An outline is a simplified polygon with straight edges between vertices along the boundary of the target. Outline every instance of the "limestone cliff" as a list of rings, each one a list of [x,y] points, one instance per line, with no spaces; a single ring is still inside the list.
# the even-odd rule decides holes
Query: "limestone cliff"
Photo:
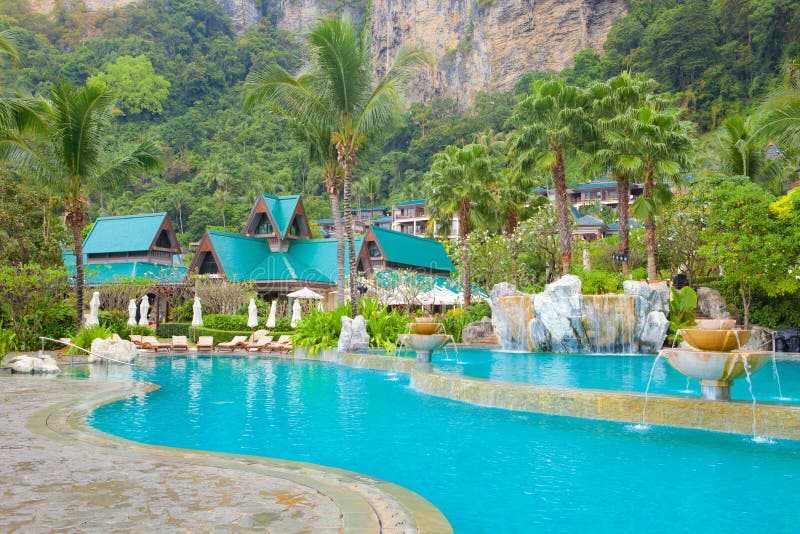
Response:
[[[624,13],[626,2],[621,0],[373,0],[370,16],[373,60],[378,74],[384,72],[402,44],[408,42],[420,43],[436,57],[436,68],[415,77],[409,96],[412,100],[426,100],[441,96],[455,99],[460,109],[467,107],[479,90],[510,90],[521,75],[533,71],[556,71],[570,64],[574,53],[586,47],[600,48],[613,22]],[[348,10],[356,21],[363,20],[365,0],[267,0],[263,5],[281,29],[296,33],[303,32],[321,15]],[[238,33],[260,19],[256,0],[218,0],[231,18]],[[98,9],[120,6],[138,0],[84,0],[88,8]],[[56,0],[29,0],[34,11],[49,12]]]
[[[447,96],[455,99],[461,109],[470,104],[478,90],[509,90],[523,73],[534,71],[556,71],[568,65],[576,52],[587,47],[600,48],[612,23],[625,12],[625,0],[493,0],[478,2],[471,0],[374,0],[372,6],[373,60],[379,73],[385,71],[403,42],[419,42],[435,55],[437,62],[435,70],[418,77],[409,96],[416,100],[427,100],[435,96]]]

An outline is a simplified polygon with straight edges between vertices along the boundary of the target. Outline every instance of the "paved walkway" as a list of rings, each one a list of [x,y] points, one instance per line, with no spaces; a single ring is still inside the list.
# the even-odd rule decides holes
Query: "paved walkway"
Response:
[[[77,532],[241,532],[256,531],[281,532],[450,532],[449,524],[437,510],[417,495],[397,486],[344,471],[321,469],[316,466],[255,457],[190,451],[132,443],[91,429],[84,420],[87,412],[110,399],[147,392],[145,384],[111,380],[75,380],[26,376],[0,377],[0,531],[40,532],[45,531]]]

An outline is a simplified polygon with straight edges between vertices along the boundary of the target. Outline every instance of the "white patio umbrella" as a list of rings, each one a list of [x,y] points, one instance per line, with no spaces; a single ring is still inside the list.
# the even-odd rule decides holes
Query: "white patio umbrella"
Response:
[[[98,325],[99,321],[98,314],[100,306],[100,297],[99,292],[95,291],[93,294],[89,304],[90,310],[89,314],[85,321],[86,326],[91,326]]]
[[[247,326],[252,329],[256,328],[258,326],[257,307],[255,303],[254,298],[251,298],[248,307],[248,317]]]
[[[276,312],[277,304],[276,300],[273,300],[271,306],[268,318],[266,322],[266,327],[269,329],[275,328],[276,324]]]
[[[201,302],[198,296],[194,296],[194,302],[192,307],[193,311],[193,315],[191,325],[196,328],[203,325],[202,314],[202,307]]]
[[[305,299],[322,300],[324,297],[321,295],[306,287],[304,287],[301,289],[288,294],[287,297],[291,298],[300,299]]]
[[[295,328],[301,319],[301,306],[299,300],[295,299],[292,307],[291,328]]]
[[[139,308],[140,313],[139,326],[148,326],[148,318],[147,318],[149,310],[149,299],[146,294],[142,299],[140,305],[140,310]]]
[[[137,307],[136,303],[136,299],[130,299],[128,307],[129,314],[129,318],[127,324],[129,326],[137,326],[136,317]]]

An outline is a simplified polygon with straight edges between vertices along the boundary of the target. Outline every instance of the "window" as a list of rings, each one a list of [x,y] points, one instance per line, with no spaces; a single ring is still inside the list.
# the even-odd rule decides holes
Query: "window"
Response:
[[[370,258],[381,258],[381,253],[377,245],[374,241],[368,241],[367,246],[368,254]]]
[[[259,221],[256,228],[256,234],[259,235],[268,234],[272,234],[274,231],[273,227],[268,218],[265,214],[261,214]]]
[[[162,230],[160,233],[158,238],[156,242],[156,246],[160,248],[172,248],[172,244],[168,234],[167,230]]]
[[[213,256],[210,252],[206,252],[202,262],[199,269],[199,274],[218,274],[219,270]]]

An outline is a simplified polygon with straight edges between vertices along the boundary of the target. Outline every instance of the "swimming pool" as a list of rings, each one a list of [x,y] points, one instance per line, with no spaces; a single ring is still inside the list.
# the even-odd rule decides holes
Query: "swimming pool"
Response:
[[[688,378],[671,367],[663,358],[659,358],[654,368],[655,356],[639,355],[613,355],[553,354],[461,348],[456,351],[451,348],[433,354],[433,367],[441,371],[471,377],[550,386],[625,391],[645,392],[652,370],[652,380],[649,393],[700,397],[699,380]],[[800,403],[800,362],[778,361],[774,369],[771,361],[752,377],[753,393],[758,401],[791,404]],[[745,378],[736,379],[730,393],[733,400],[752,400]],[[780,388],[774,373],[776,367],[780,381]]]
[[[408,375],[315,362],[267,359],[184,357],[143,360],[134,376],[163,386],[146,396],[131,398],[100,407],[88,419],[95,428],[129,439],[160,445],[268,456],[338,467],[389,480],[419,493],[444,512],[457,532],[565,532],[583,530],[594,532],[645,531],[693,532],[713,524],[713,530],[729,532],[794,531],[800,516],[796,503],[800,490],[800,442],[754,443],[746,436],[658,427],[643,433],[627,430],[626,425],[485,408],[425,395],[410,388]]]

